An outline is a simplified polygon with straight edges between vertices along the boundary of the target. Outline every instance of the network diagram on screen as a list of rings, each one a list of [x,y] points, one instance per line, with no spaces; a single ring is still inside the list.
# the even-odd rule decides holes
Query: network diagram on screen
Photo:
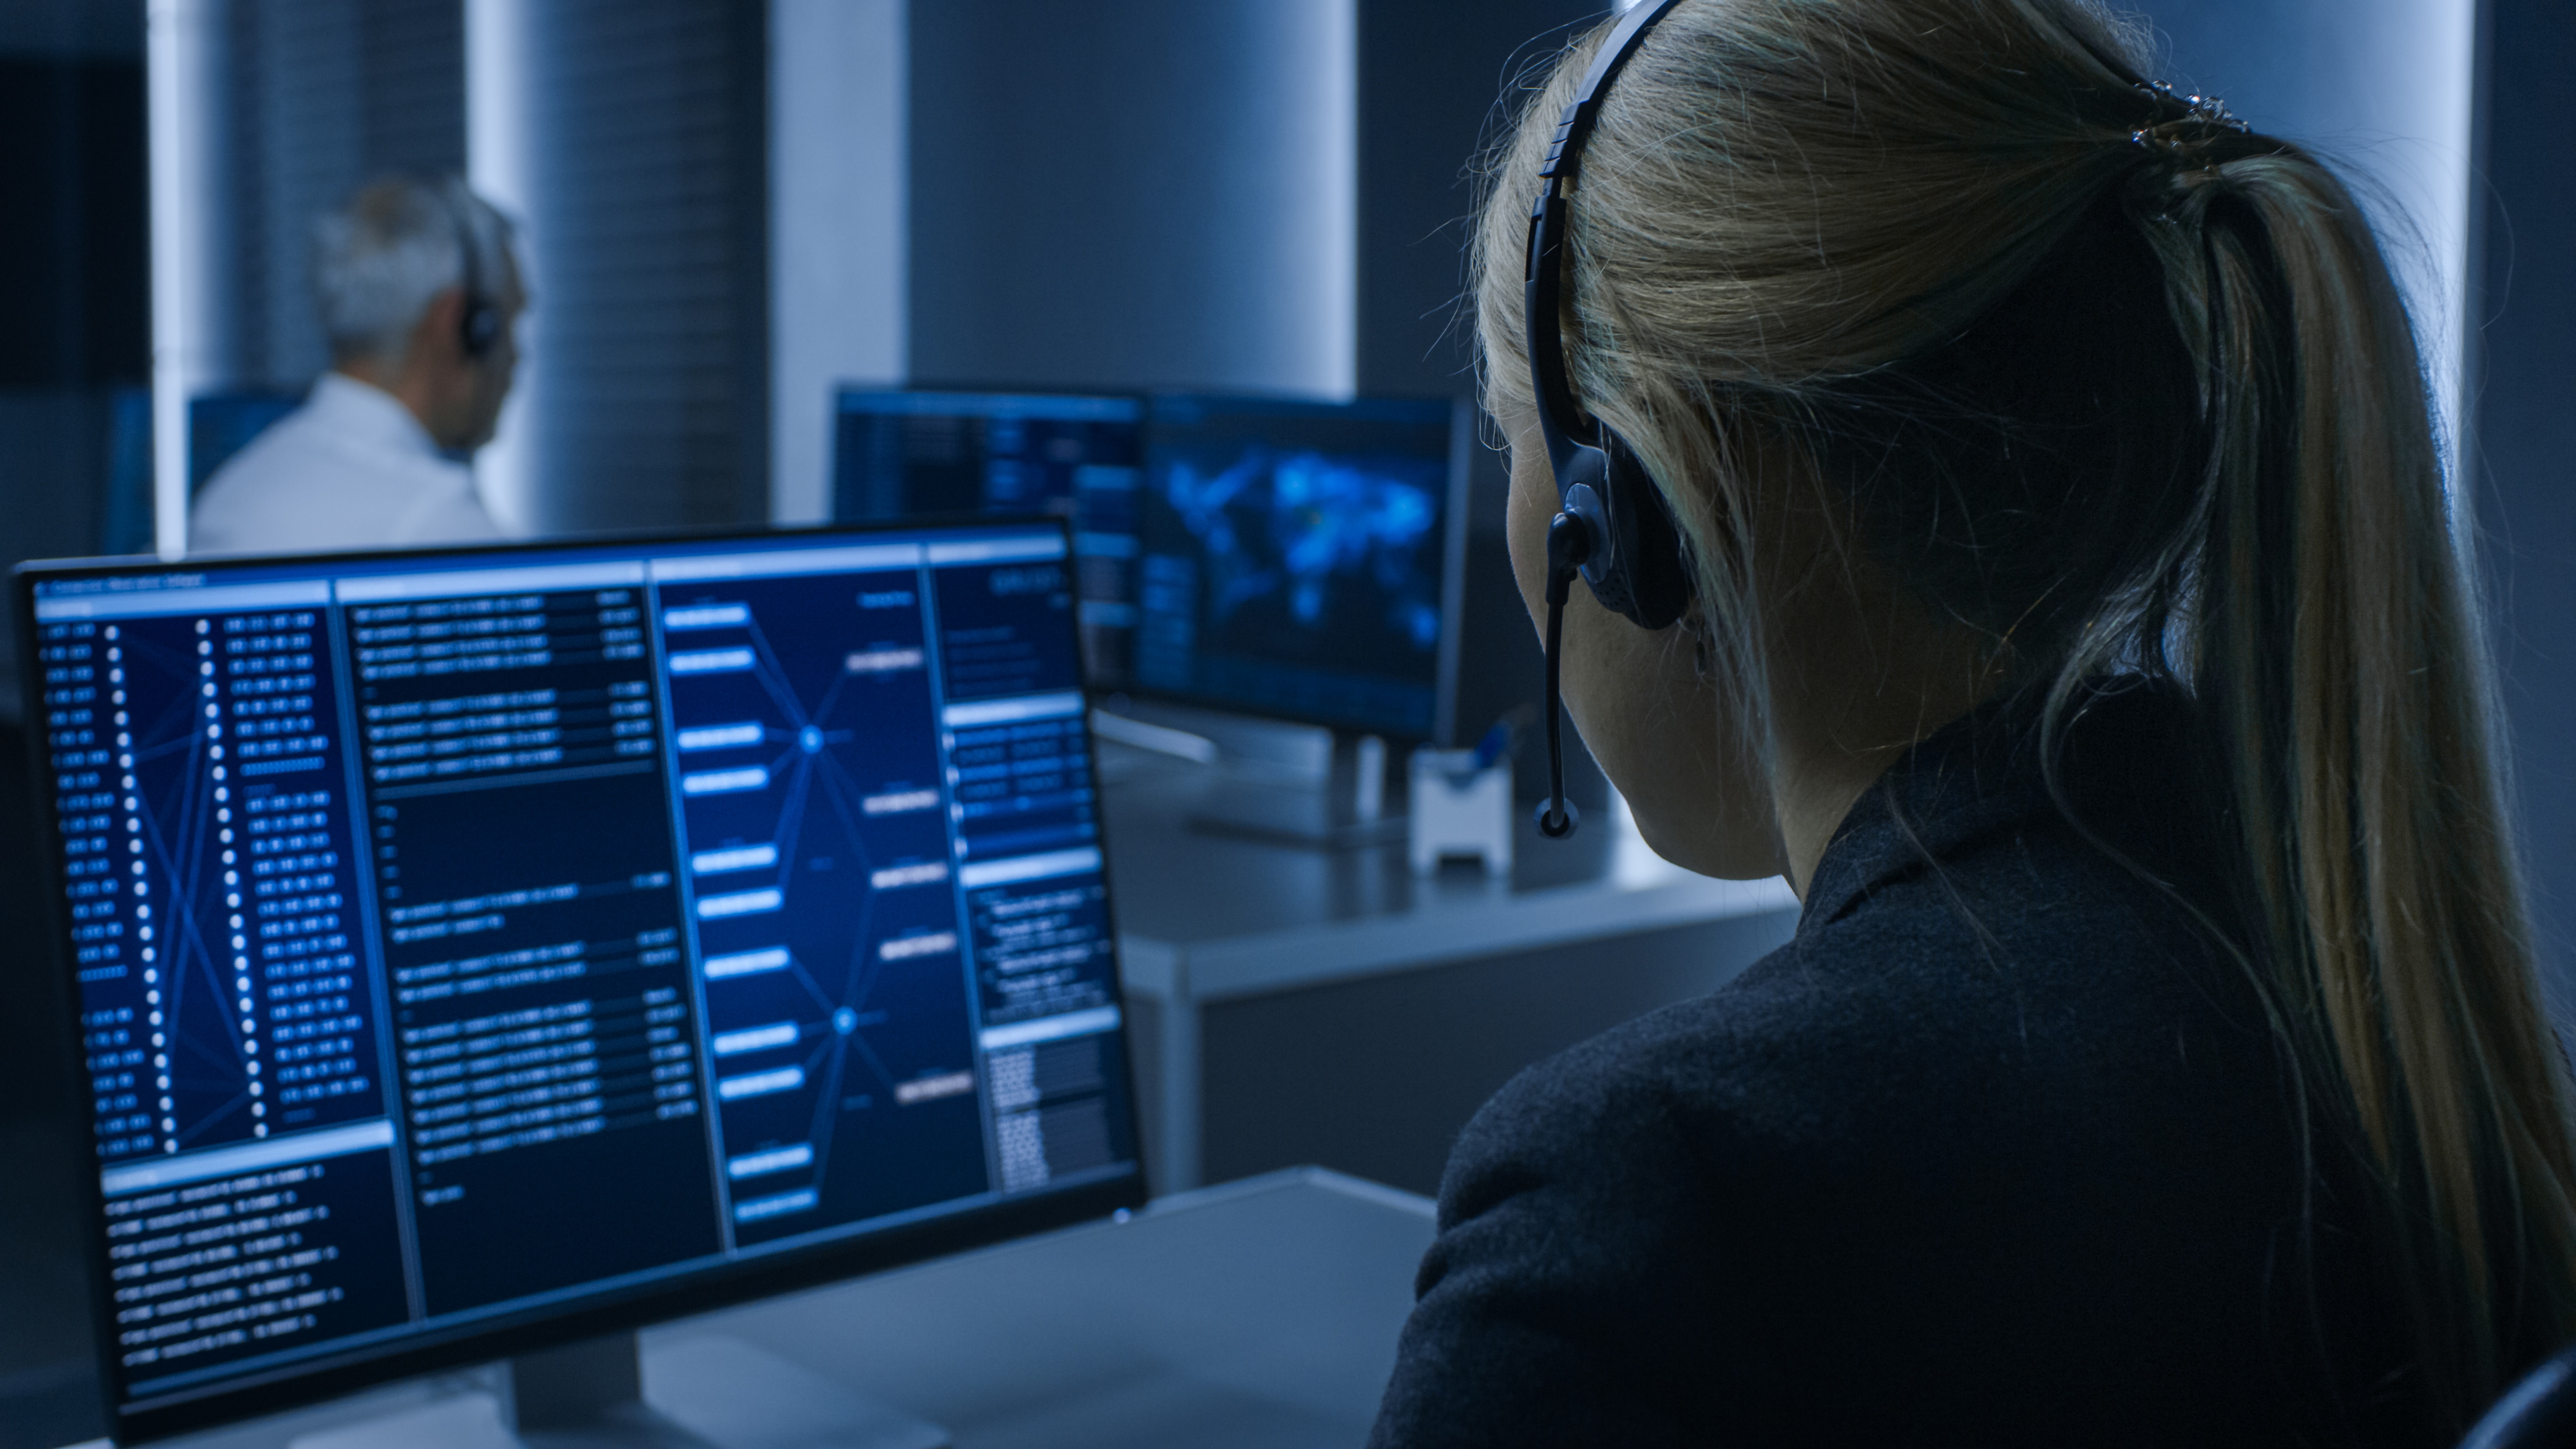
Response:
[[[1074,632],[1071,557],[1058,528],[976,529],[298,566],[267,564],[40,580],[34,590],[43,711],[100,1174],[115,1353],[129,1400],[146,1400],[825,1241],[1135,1172],[1118,1002]]]

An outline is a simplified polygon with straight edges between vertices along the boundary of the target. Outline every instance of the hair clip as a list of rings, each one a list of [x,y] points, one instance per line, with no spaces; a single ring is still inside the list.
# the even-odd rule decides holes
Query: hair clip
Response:
[[[2222,99],[2197,93],[2178,93],[2169,83],[2140,81],[2136,88],[2166,114],[2164,119],[2132,131],[2131,143],[2183,157],[2217,139],[2218,132],[2244,136],[2252,130],[2248,123],[2233,114]]]

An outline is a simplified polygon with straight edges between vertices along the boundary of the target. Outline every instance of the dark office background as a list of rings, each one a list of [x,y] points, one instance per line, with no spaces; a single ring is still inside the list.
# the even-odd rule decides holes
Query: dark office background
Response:
[[[142,6],[0,3],[0,557],[93,551],[107,522],[104,487],[116,392],[148,383],[150,343]],[[0,1445],[67,1442],[97,1431],[83,1357],[67,1337],[60,1305],[77,1302],[80,1279],[64,1260],[69,1137],[46,1124],[71,1112],[60,1038],[38,986],[51,963],[36,927],[50,917],[34,876],[38,835],[13,684],[0,695],[0,1016],[0,1159],[46,1166],[12,1171],[0,1189]],[[0,658],[15,675],[14,633]]]
[[[0,434],[0,560],[96,549],[110,504],[104,489],[116,392],[148,384],[150,363],[144,79],[141,5],[7,2],[0,13],[0,219]],[[0,687],[0,714],[15,716],[14,633],[0,648],[11,679]]]
[[[915,377],[1016,383],[1237,386],[1259,381],[1277,308],[1256,286],[1264,241],[1228,212],[1230,171],[1300,138],[1225,109],[1260,86],[1270,2],[959,0],[911,10],[909,364]],[[748,521],[768,517],[768,178],[762,7],[725,0],[585,0],[546,7],[525,48],[553,97],[536,277],[563,377],[537,456],[552,528]],[[2576,696],[2576,487],[2576,114],[2564,103],[2576,40],[2563,0],[2486,0],[2482,7],[2464,477],[2488,563],[2520,814],[2553,983],[2576,985],[2576,767],[2565,744]],[[142,0],[0,0],[0,562],[137,542],[137,473],[117,468],[116,410],[150,379]],[[461,167],[465,147],[462,0],[235,0],[229,7],[237,383],[293,391],[322,365],[301,281],[308,216],[377,170]],[[1587,18],[1582,0],[1357,0],[1356,386],[1406,394],[1464,388],[1465,336],[1453,323],[1467,158],[1531,42]],[[33,1124],[70,1110],[49,1027],[29,993],[46,975],[31,857],[36,835],[13,681],[0,700],[0,1162],[0,1449],[93,1433],[83,1345],[57,1319],[22,1309],[71,1292],[58,1190],[32,1164],[69,1160]],[[2153,6],[2182,69],[2255,112],[2316,79],[2296,58],[2356,13],[2300,0],[2170,0]],[[1470,728],[1526,696],[1536,661],[1500,558],[1500,468],[1479,456],[1471,569]]]
[[[2481,203],[2473,218],[2473,316],[2479,320],[2466,483],[2476,507],[2492,602],[2495,650],[2514,748],[2515,790],[2543,948],[2563,1019],[2576,1003],[2576,755],[2570,722],[2576,722],[2576,158],[2576,113],[2566,104],[2570,77],[2576,77],[2576,27],[2564,6],[2540,0],[2493,0],[2482,17]]]

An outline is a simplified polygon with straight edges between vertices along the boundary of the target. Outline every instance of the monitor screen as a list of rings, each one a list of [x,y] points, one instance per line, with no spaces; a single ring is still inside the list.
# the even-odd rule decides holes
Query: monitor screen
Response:
[[[1131,648],[1134,688],[1224,707],[1411,738],[1447,740],[1455,671],[1467,414],[1457,401],[1372,399],[1336,404],[1206,396],[1154,398],[1137,506],[1137,625]]]
[[[876,390],[851,387],[837,393],[833,516],[844,521],[896,519],[929,515],[1048,513],[1064,517],[1073,529],[1082,649],[1092,681],[1104,687],[1121,687],[1129,674],[1128,646],[1134,621],[1134,492],[1141,452],[1142,402],[1132,397]]]
[[[591,1334],[1111,1209],[1142,1198],[1064,531],[1029,522],[230,564],[33,566],[21,574],[60,896],[61,955],[93,1111],[102,1344],[122,1435],[141,1437],[534,1342],[569,1314]]]

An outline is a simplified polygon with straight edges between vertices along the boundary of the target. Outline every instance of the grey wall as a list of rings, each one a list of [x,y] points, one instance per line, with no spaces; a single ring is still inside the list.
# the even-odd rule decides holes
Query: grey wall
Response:
[[[310,286],[314,224],[369,180],[390,172],[461,173],[466,159],[461,7],[454,0],[233,0],[224,19],[229,83],[220,120],[229,133],[224,280],[233,293],[221,370],[201,380],[206,387],[240,386],[300,391],[330,364]]]
[[[911,7],[909,373],[918,380],[1084,387],[1175,386],[1332,394],[1350,387],[1348,72],[1345,0],[1136,0],[1112,6],[1042,0],[946,0]]]
[[[1474,198],[1474,158],[1506,128],[1519,104],[1519,83],[1608,8],[1598,0],[1491,0],[1470,8],[1433,0],[1358,0],[1358,383],[1367,392],[1430,393],[1469,389],[1472,321],[1458,309],[1467,284],[1463,255]]]
[[[1494,0],[1468,8],[1429,0],[1359,0],[1358,385],[1366,393],[1473,393],[1473,319],[1461,306],[1468,285],[1463,252],[1475,196],[1473,160],[1518,113],[1521,82],[1535,83],[1558,48],[1607,10],[1598,0]],[[1480,416],[1480,445],[1473,450],[1457,729],[1468,744],[1506,713],[1535,721],[1542,702],[1542,656],[1512,575],[1503,530],[1508,467]],[[1569,791],[1580,807],[1596,811],[1607,802],[1606,784],[1571,730],[1567,731]],[[1533,800],[1546,791],[1544,756],[1533,732],[1516,756],[1516,792]]]
[[[19,558],[90,552],[101,534],[111,391],[149,375],[141,0],[0,0],[0,354],[0,574]],[[16,695],[16,621],[0,602],[0,1160],[10,1165],[0,1185],[0,1449],[73,1442],[103,1431],[91,1374],[74,1216],[74,1135],[62,1127],[73,1107],[68,1044],[50,987],[53,959],[44,939],[54,919],[35,854],[42,840]]]
[[[1202,1022],[1203,1181],[1218,1182],[1312,1162],[1427,1195],[1435,1194],[1452,1144],[1484,1101],[1526,1067],[1657,1008],[1710,993],[1790,938],[1796,913],[1774,912],[1577,946],[1521,953],[1210,1005]]]
[[[95,552],[110,508],[106,493],[111,393],[149,379],[142,0],[0,0],[0,270],[0,572],[21,559]],[[0,593],[0,720],[15,720],[19,709],[14,604]]]
[[[469,56],[472,175],[521,219],[535,301],[524,332],[526,357],[500,442],[477,465],[504,515],[525,531],[555,533],[758,521],[767,515],[768,377],[766,6],[727,0],[552,0],[545,5],[469,5]]]
[[[905,0],[770,0],[769,77],[770,137],[770,518],[777,523],[816,523],[829,518],[835,386],[843,380],[898,384],[906,369],[905,326],[908,96]]]

